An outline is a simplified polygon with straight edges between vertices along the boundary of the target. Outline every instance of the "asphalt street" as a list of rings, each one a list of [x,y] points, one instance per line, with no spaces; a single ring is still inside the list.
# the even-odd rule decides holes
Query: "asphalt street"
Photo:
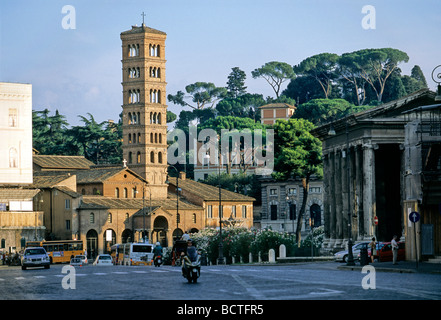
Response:
[[[50,269],[33,269],[23,270],[19,267],[0,267],[0,299],[7,300],[140,300],[213,300],[224,301],[253,300],[257,301],[268,300],[441,300],[441,274],[377,272],[374,268],[367,270],[347,270],[339,268],[341,264],[334,262],[316,262],[284,265],[257,265],[211,266],[202,267],[201,276],[197,284],[190,284],[183,278],[179,267],[165,266],[158,268],[151,266],[115,266],[101,267],[95,266],[71,267],[63,265],[52,265]]]

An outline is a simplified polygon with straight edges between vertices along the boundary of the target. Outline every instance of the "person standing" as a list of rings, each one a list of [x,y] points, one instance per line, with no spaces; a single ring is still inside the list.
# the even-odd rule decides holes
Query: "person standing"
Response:
[[[374,256],[376,256],[376,244],[375,237],[373,237],[371,243],[370,241],[369,246],[371,250],[371,261],[373,264],[374,260]]]
[[[396,240],[398,236],[394,235],[392,240],[391,242],[393,257],[393,265],[396,265],[397,263],[398,249],[398,245]]]

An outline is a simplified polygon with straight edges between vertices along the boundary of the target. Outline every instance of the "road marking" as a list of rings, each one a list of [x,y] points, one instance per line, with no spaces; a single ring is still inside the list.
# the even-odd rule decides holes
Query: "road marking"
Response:
[[[23,280],[26,278],[24,277],[15,277],[16,280]]]
[[[323,290],[325,291],[315,292],[311,292],[308,294],[313,295],[322,295],[339,294],[344,293],[343,291],[333,290],[324,288],[320,288],[318,289]]]
[[[148,272],[145,271],[132,271],[133,273],[144,274]]]
[[[235,279],[241,286],[245,288],[248,293],[253,297],[258,300],[264,300],[265,298],[259,291],[247,283],[237,275],[232,275],[233,279]]]
[[[113,272],[111,273],[118,274],[128,274],[128,272],[124,272],[116,271],[118,272]]]
[[[41,279],[46,278],[46,276],[34,276],[34,278]]]
[[[95,275],[99,275],[99,276],[103,275],[107,275],[109,273],[92,273]]]

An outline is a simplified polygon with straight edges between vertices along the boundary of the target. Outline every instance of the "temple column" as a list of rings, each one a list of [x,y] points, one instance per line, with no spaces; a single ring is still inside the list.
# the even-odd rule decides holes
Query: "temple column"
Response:
[[[375,160],[374,145],[364,145],[363,148],[363,200],[364,228],[362,236],[364,240],[369,240],[374,236],[373,227],[373,218],[376,214],[375,193],[376,190],[375,185]]]

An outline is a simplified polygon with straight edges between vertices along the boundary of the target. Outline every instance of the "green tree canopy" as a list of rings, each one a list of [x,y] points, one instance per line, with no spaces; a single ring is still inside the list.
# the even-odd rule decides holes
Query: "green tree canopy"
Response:
[[[350,114],[364,110],[370,108],[370,106],[356,106],[343,99],[313,99],[297,107],[296,111],[292,117],[296,119],[305,119],[315,124],[313,125],[321,125],[327,122],[336,120]]]
[[[237,67],[234,67],[228,77],[227,85],[228,95],[230,97],[236,98],[246,93],[246,88],[245,83],[246,75],[244,71]]]
[[[265,79],[275,92],[277,99],[279,96],[280,91],[283,83],[288,80],[295,78],[295,74],[291,66],[284,62],[273,61],[264,64],[263,66],[252,71],[252,78],[261,78]]]
[[[296,235],[297,244],[300,245],[302,224],[305,211],[311,176],[315,175],[320,178],[323,176],[323,170],[321,154],[322,154],[322,145],[320,140],[312,135],[310,132],[315,126],[309,121],[302,119],[290,119],[288,120],[278,120],[274,126],[275,134],[275,167],[278,171],[273,173],[274,178],[283,180],[292,177],[296,177],[302,179],[303,199],[297,222]]]
[[[216,87],[213,83],[209,82],[196,82],[185,87],[188,96],[186,97],[184,92],[178,91],[176,95],[169,94],[167,97],[170,102],[183,106],[186,106],[195,109],[200,110],[207,107],[213,108],[214,104],[219,100],[226,96],[227,89],[223,87]],[[190,102],[185,101],[190,99]]]
[[[316,80],[320,85],[327,100],[331,92],[332,85],[332,81],[336,78],[335,70],[336,70],[339,57],[337,54],[329,53],[322,53],[310,57],[304,60],[294,67],[294,71],[299,75],[309,76]]]

